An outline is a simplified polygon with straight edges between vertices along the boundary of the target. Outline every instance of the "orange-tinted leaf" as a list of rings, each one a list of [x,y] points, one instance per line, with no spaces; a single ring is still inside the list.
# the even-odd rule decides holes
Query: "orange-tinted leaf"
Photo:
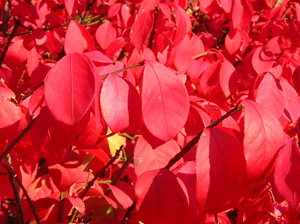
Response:
[[[69,125],[73,125],[81,120],[90,107],[95,97],[96,85],[94,71],[89,60],[84,55],[77,53],[73,53],[67,55],[59,61],[57,63],[48,73],[45,82],[45,99],[50,111],[57,120]]]

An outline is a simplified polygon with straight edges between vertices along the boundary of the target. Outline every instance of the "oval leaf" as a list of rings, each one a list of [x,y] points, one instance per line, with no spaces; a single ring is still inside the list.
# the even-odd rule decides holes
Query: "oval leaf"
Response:
[[[244,127],[244,153],[246,161],[246,181],[255,181],[260,178],[267,174],[272,165],[272,161],[278,152],[280,148],[284,146],[285,142],[284,133],[280,124],[273,114],[267,109],[263,106],[259,104],[249,100],[244,100],[243,102],[245,106]]]
[[[243,192],[238,190],[238,186],[237,183],[242,183],[245,170],[245,160],[243,154],[241,143],[235,137],[224,130],[212,129],[206,129],[200,139],[198,143],[196,157],[197,182],[196,190],[196,194],[199,205],[202,209],[209,213],[216,213],[233,206],[240,198]]]
[[[57,63],[48,73],[45,82],[45,99],[50,111],[57,120],[69,125],[73,125],[82,119],[90,107],[95,97],[96,83],[93,69],[89,61],[84,55],[77,53],[73,53],[67,55],[59,61]]]
[[[113,132],[120,132],[128,130],[131,127],[137,126],[139,120],[140,114],[140,99],[139,95],[137,91],[132,84],[118,76],[114,75],[109,75],[105,80],[101,91],[100,100],[103,117],[107,124]]]
[[[130,38],[134,46],[137,48],[138,52],[140,52],[140,51],[148,36],[149,36],[153,26],[154,20],[154,13],[151,9],[151,11],[147,11],[138,16],[137,20],[134,23],[131,28]]]
[[[188,116],[189,108],[189,100],[186,88],[178,76],[162,65],[153,61],[146,61],[142,81],[141,95],[142,101],[142,114],[144,123],[148,131],[157,138],[165,142],[176,136],[185,124]]]
[[[143,223],[153,223],[158,224],[175,223],[179,223],[182,217],[182,213],[187,205],[186,198],[183,191],[180,186],[174,174],[170,171],[166,169],[161,169],[157,170],[148,171],[142,174],[137,180],[135,188],[137,199],[136,207],[138,216]]]

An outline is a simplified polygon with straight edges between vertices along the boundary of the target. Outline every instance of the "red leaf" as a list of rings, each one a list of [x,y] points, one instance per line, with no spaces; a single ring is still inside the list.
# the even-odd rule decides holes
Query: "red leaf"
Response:
[[[152,170],[162,168],[168,164],[169,160],[175,156],[180,150],[179,146],[178,145],[175,140],[171,140],[160,146],[156,148],[152,148],[150,144],[142,137],[140,137],[137,142],[134,151],[134,162],[135,172],[137,176],[139,176],[145,172],[149,170]],[[180,160],[176,163],[178,164],[183,162],[182,158],[181,160]]]
[[[288,81],[283,78],[279,80],[282,87],[284,95],[284,105],[285,109],[284,110],[284,114],[287,118],[289,120],[294,123],[297,123],[298,120],[300,115],[300,109],[299,111],[300,102],[300,98],[297,93],[295,89],[288,83]]]
[[[118,76],[114,75],[109,75],[105,80],[102,88],[100,98],[102,113],[104,119],[110,128],[114,132],[123,132],[130,129],[135,128],[138,124],[140,116],[140,104],[141,106],[140,98],[138,93],[132,84]]]
[[[142,78],[141,96],[142,100],[142,114],[144,123],[148,131],[157,138],[165,142],[176,136],[183,127],[187,119],[189,110],[189,101],[187,91],[183,83],[179,77],[164,66],[154,61],[146,61],[144,72]]]
[[[147,11],[139,15],[137,19],[132,26],[131,29],[130,37],[133,44],[137,49],[139,53],[140,52],[142,48],[152,29],[154,21],[154,11]]]
[[[278,80],[276,80],[274,76],[269,73],[267,73],[259,85],[257,92],[256,101],[257,102],[265,106],[273,113],[276,118],[278,118],[283,114],[284,108],[284,97],[281,85],[280,85]]]
[[[95,35],[97,43],[98,43],[103,50],[106,50],[110,43],[116,39],[117,35],[116,31],[114,27],[111,22],[107,22],[102,24],[97,28]]]
[[[228,97],[233,93],[234,93],[237,87],[238,81],[237,73],[234,67],[228,60],[224,60],[220,68],[219,80],[220,84],[221,87],[225,96]]]
[[[299,150],[292,139],[288,139],[286,144],[280,152],[277,159],[275,164],[274,175],[274,182],[276,187],[279,192],[284,198],[287,201],[292,205],[293,209],[296,210],[300,201],[300,184],[299,180],[300,170],[300,154]]]
[[[300,97],[300,66],[296,68],[293,73],[292,77],[293,85],[294,85],[295,89]]]
[[[115,197],[124,209],[125,209],[129,208],[132,204],[135,197],[133,186],[125,182],[119,182],[115,185],[117,186],[111,185],[109,185],[109,187]]]
[[[77,209],[79,213],[84,214],[85,212],[85,205],[82,199],[81,198],[72,196],[73,197],[69,196],[67,198],[70,202],[72,205],[73,206]]]
[[[245,171],[245,160],[243,155],[242,146],[238,140],[232,135],[224,130],[212,129],[206,129],[198,142],[196,160],[197,179],[196,194],[199,205],[201,209],[209,213],[216,213],[229,208],[235,205],[241,197],[242,193],[238,191],[238,184],[243,182]]]
[[[232,8],[232,0],[220,0],[220,3],[222,7],[226,13],[230,13]]]
[[[57,63],[48,73],[45,82],[45,99],[50,111],[57,120],[69,125],[73,125],[82,119],[90,107],[95,97],[96,85],[94,72],[90,62],[86,57],[78,53],[73,53],[67,55],[59,61]]]
[[[69,16],[72,16],[73,13],[75,13],[78,6],[78,1],[76,0],[63,0],[65,1],[65,5],[67,12]]]
[[[86,45],[85,41],[81,32],[80,27],[79,29],[80,24],[77,22],[72,20],[69,25],[66,34],[64,48],[66,54],[75,53],[73,52],[83,53],[85,49]]]
[[[83,171],[83,168],[82,163],[80,158],[77,154],[73,152],[69,152],[68,156],[60,163],[52,165],[48,167],[50,175],[54,183],[58,189],[62,192],[66,191],[78,180],[79,180],[80,176]]]
[[[144,223],[166,224],[167,223],[179,223],[182,218],[182,213],[187,205],[186,198],[183,191],[180,186],[174,174],[170,171],[166,169],[161,169],[155,170],[148,171],[142,174],[137,180],[135,188],[137,199],[136,207],[139,218]]]
[[[233,29],[226,35],[225,40],[225,46],[227,50],[230,55],[234,54],[240,47],[242,42],[242,38],[239,30],[237,29]]]
[[[244,127],[244,151],[246,162],[246,181],[255,181],[260,178],[264,177],[269,172],[272,165],[273,165],[274,159],[278,152],[281,147],[284,146],[284,133],[280,124],[274,116],[268,109],[261,105],[252,101],[248,100],[244,100],[243,102],[245,106]]]
[[[2,96],[0,96],[0,139],[2,140],[6,139],[10,137],[17,131],[22,115],[21,108],[17,106],[13,103],[8,100],[7,100]]]
[[[259,75],[265,72],[266,72],[272,67],[273,63],[273,53],[268,49],[264,46],[262,47],[258,47],[255,51],[252,57],[252,65],[254,69]]]

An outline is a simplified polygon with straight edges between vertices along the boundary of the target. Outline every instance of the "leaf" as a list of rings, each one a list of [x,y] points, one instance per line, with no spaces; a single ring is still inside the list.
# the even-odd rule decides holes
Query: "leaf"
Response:
[[[2,96],[0,96],[0,139],[2,140],[6,139],[10,137],[17,131],[22,115],[21,108],[17,106],[13,103],[6,99]]]
[[[288,81],[283,78],[279,80],[282,87],[284,95],[284,108],[285,106],[284,113],[285,117],[289,120],[294,123],[298,123],[297,122],[300,116],[300,112],[299,108],[300,104],[300,98],[296,91],[288,82]]]
[[[134,23],[131,28],[130,38],[134,46],[137,48],[138,52],[140,52],[146,40],[150,34],[151,31],[154,23],[154,11],[150,10],[152,11],[147,11],[139,15],[137,19]]]
[[[82,199],[78,197],[70,196],[67,197],[67,198],[70,202],[72,205],[73,206],[77,209],[80,214],[84,214],[85,212],[85,205]]]
[[[293,73],[292,77],[293,85],[294,85],[295,89],[300,97],[300,66],[296,68]]]
[[[255,50],[253,55],[252,58],[252,65],[254,69],[259,75],[265,72],[266,72],[272,67],[273,63],[273,54],[269,49],[264,46],[263,47],[259,47]]]
[[[287,140],[286,145],[282,149],[279,154],[275,164],[274,173],[274,181],[276,188],[279,192],[284,198],[286,200],[292,205],[292,208],[296,210],[299,204],[300,200],[300,184],[299,180],[300,170],[300,154],[299,150],[291,138]]]
[[[136,175],[139,176],[145,172],[149,170],[153,170],[157,169],[162,168],[168,164],[169,160],[175,156],[180,150],[179,146],[178,145],[175,140],[171,140],[160,146],[156,148],[152,148],[150,144],[142,137],[140,137],[137,142],[134,151],[134,168]],[[182,159],[177,162],[177,165],[183,162],[183,160]]]
[[[140,116],[141,106],[140,97],[137,91],[132,84],[127,81],[116,75],[109,75],[105,80],[101,91],[100,100],[102,113],[103,117],[110,129],[114,132],[126,132],[137,128]]]
[[[178,76],[162,65],[154,61],[146,61],[144,72],[142,78],[141,96],[142,102],[142,113],[143,121],[148,131],[157,138],[165,142],[176,136],[183,127],[187,119],[189,110],[189,101],[187,91],[183,83]]]
[[[79,180],[80,176],[83,171],[83,168],[82,163],[80,158],[77,154],[73,152],[69,152],[68,156],[60,163],[48,166],[49,172],[52,179],[57,188],[62,192],[66,191],[78,180]]]
[[[83,53],[85,49],[86,45],[83,36],[79,27],[79,23],[73,20],[72,19],[69,25],[66,34],[64,48],[66,54],[75,53],[73,52]]]
[[[125,209],[129,208],[132,204],[135,197],[133,186],[125,182],[119,182],[115,185],[117,186],[111,185],[109,185],[109,187],[115,197],[124,209]]]
[[[278,80],[276,80],[274,76],[269,73],[267,73],[263,78],[263,79],[259,85],[257,91],[256,102],[257,102],[266,107],[273,113],[276,118],[278,118],[283,114],[284,108],[284,97],[282,88]]]
[[[45,99],[50,111],[57,120],[69,125],[73,125],[80,121],[87,112],[91,105],[94,99],[96,90],[96,84],[94,71],[89,60],[81,54],[77,53],[73,53],[65,56],[49,71],[45,80]]]
[[[220,3],[223,9],[226,13],[230,13],[232,8],[232,2],[233,4],[232,0],[220,0]]]
[[[227,50],[230,55],[234,54],[240,48],[242,41],[242,37],[239,30],[237,29],[233,29],[226,35],[225,40],[225,46]]]
[[[109,45],[112,41],[116,39],[117,35],[116,31],[113,25],[109,22],[106,22],[102,24],[97,28],[95,35],[97,43],[98,43],[103,50],[106,50]]]
[[[250,182],[256,181],[261,178],[268,174],[274,162],[275,157],[280,149],[282,146],[283,148],[285,142],[284,137],[284,133],[280,124],[273,114],[269,110],[263,106],[259,104],[249,100],[244,100],[243,103],[245,107],[244,124],[244,153],[246,161],[246,180]]]
[[[162,224],[171,223],[179,223],[182,217],[182,213],[187,205],[186,198],[183,191],[180,186],[174,174],[170,171],[166,169],[159,169],[145,172],[138,178],[136,183],[135,190],[137,199],[136,206],[138,216],[140,220],[144,223]]]
[[[219,79],[220,84],[221,88],[222,89],[225,96],[228,97],[237,90],[238,78],[237,73],[234,66],[227,60],[224,60],[220,68]]]
[[[245,172],[245,160],[243,155],[242,146],[235,136],[226,131],[226,129],[205,129],[198,143],[196,158],[196,171],[197,175],[196,188],[196,196],[200,208],[208,213],[216,213],[234,206],[242,196],[244,192],[240,190],[238,184],[242,184]]]

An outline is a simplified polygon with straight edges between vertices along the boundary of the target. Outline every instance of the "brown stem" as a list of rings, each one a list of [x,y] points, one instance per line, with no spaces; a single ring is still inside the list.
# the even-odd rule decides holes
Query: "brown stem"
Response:
[[[164,168],[169,169],[186,154],[192,147],[196,145],[199,140],[205,129],[209,128],[213,128],[215,127],[225,119],[235,113],[239,111],[244,107],[243,104],[240,104],[234,108],[206,127],[201,130],[183,149],[172,158],[169,162]]]
[[[157,5],[154,12],[154,20],[152,30],[150,34],[148,45],[148,48],[151,49],[152,47],[154,37],[155,33],[155,29],[157,17],[159,8],[158,7]]]
[[[133,159],[133,150],[128,156],[126,161],[121,168],[114,178],[112,179],[110,184],[113,185],[115,185],[119,179],[126,170],[128,166],[129,166]],[[105,192],[105,195],[108,195],[110,191],[110,188],[107,188]]]
[[[18,222],[21,224],[23,224],[24,223],[23,218],[23,212],[22,208],[21,201],[18,189],[18,185],[15,179],[16,174],[15,173],[10,165],[6,164],[2,164],[3,167],[8,170],[9,176],[9,180],[11,184],[14,194],[14,195],[16,202],[16,206]]]
[[[6,44],[0,58],[0,68],[3,63],[7,52],[10,45],[12,41],[15,36],[17,30],[20,25],[20,21],[16,19],[13,20],[15,21],[13,29],[10,35],[9,36]]]
[[[141,61],[137,63],[123,69],[122,69],[109,73],[106,74],[101,76],[102,79],[104,79],[109,75],[115,75],[128,70],[144,65],[144,61]]]
[[[19,135],[16,139],[12,141],[12,142],[0,156],[0,163],[5,157],[6,159],[6,157],[10,152],[19,142],[27,133],[29,131],[36,120],[36,118],[35,118],[33,119],[32,119],[30,123],[27,126]]]

